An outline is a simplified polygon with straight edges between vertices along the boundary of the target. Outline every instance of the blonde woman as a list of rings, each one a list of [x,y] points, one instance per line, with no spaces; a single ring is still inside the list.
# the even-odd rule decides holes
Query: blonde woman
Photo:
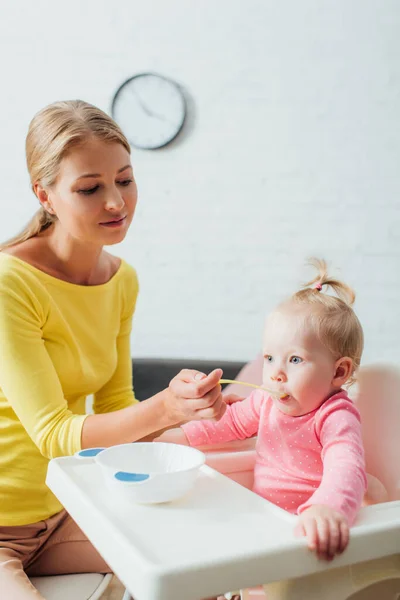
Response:
[[[193,371],[181,371],[163,391],[142,403],[137,403],[132,390],[130,344],[131,323],[138,291],[136,274],[133,268],[103,248],[123,241],[132,221],[137,201],[137,190],[132,168],[128,141],[114,121],[95,107],[80,100],[54,103],[40,111],[31,122],[26,141],[26,156],[32,187],[40,205],[38,212],[22,233],[2,246],[0,256],[0,587],[2,598],[16,600],[37,600],[42,597],[29,582],[28,576],[86,572],[110,572],[108,567],[44,483],[48,464],[51,458],[72,454],[84,448],[110,445],[154,437],[156,432],[193,419],[219,419],[225,410],[218,382],[222,371],[218,369],[208,375]],[[85,415],[85,398],[94,394],[93,414]]]

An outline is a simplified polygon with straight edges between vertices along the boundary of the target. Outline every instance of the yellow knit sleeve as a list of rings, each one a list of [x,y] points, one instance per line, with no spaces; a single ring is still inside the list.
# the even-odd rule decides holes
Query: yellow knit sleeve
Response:
[[[124,295],[123,306],[120,329],[116,342],[117,350],[117,365],[113,375],[107,383],[98,391],[94,395],[93,409],[96,414],[103,413],[107,413],[125,408],[137,402],[134,395],[132,379],[132,362],[130,346],[130,338],[132,327],[132,320],[135,309],[138,292],[138,284],[136,272],[133,268],[125,266],[129,271],[129,275],[126,280],[123,293]]]
[[[11,407],[30,437],[44,456],[49,459],[73,454],[81,449],[81,432],[85,415],[74,415],[68,408],[59,378],[45,346],[42,329],[46,319],[47,308],[45,295],[39,299],[24,282],[23,278],[9,274],[2,274],[0,278],[0,386]]]

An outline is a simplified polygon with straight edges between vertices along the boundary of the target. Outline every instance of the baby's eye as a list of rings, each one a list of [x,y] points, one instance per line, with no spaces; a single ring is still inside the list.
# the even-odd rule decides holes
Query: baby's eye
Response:
[[[296,356],[292,356],[290,359],[290,362],[294,364],[299,364],[304,361],[303,360],[301,357]]]
[[[271,363],[273,361],[273,357],[271,355],[267,355],[264,357],[266,361]]]

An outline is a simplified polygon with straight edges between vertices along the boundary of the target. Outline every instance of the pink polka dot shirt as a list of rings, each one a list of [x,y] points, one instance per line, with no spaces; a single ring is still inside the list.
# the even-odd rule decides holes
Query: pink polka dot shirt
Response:
[[[294,417],[280,412],[266,392],[257,390],[243,401],[228,406],[225,415],[219,422],[203,421],[194,421],[181,426],[191,446],[199,446],[244,439],[257,435],[253,490],[274,504],[292,513],[300,513],[310,506],[317,504],[327,505],[345,515],[352,524],[361,505],[366,488],[366,475],[359,412],[343,389],[327,400],[317,409],[306,415]]]

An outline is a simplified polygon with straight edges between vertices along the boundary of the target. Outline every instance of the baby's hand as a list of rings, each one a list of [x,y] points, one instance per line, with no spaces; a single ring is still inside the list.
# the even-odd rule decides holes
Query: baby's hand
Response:
[[[349,527],[346,517],[340,513],[325,505],[313,505],[300,514],[298,523],[295,529],[295,534],[301,536],[306,536],[309,549],[316,552],[319,559],[332,560],[336,554],[342,553],[348,545],[349,539]]]
[[[233,404],[237,402],[242,401],[246,398],[235,394],[222,394],[223,399],[226,404],[229,405]]]

